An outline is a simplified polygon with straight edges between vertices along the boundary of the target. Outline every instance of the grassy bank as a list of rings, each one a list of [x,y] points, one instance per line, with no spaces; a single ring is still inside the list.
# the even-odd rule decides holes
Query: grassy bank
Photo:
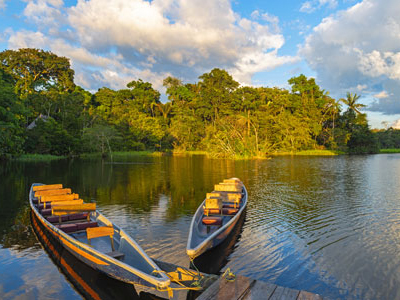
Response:
[[[286,156],[290,155],[301,156],[331,156],[335,155],[346,154],[344,152],[331,150],[303,150],[305,151],[291,152],[282,152],[272,153],[265,156],[257,157],[241,157],[239,156],[232,158],[237,160],[246,159],[264,159],[269,158],[272,156]],[[127,151],[123,152],[112,152],[112,160],[126,160],[131,158],[149,156],[157,157],[169,154],[164,152],[142,151]],[[15,160],[27,162],[32,161],[49,161],[63,159],[67,158],[66,156],[62,156],[35,154],[24,154],[19,157],[13,159]],[[205,155],[213,158],[213,155],[204,151],[175,151],[171,154],[175,156]],[[80,158],[85,159],[101,159],[102,157],[101,153],[84,153],[79,156]],[[400,149],[382,149],[380,153],[400,153]],[[107,153],[107,159],[110,159],[110,155]]]
[[[136,157],[147,156],[161,156],[166,154],[162,152],[142,151],[125,151],[123,152],[112,152],[112,158],[113,160],[118,159],[127,159]],[[101,159],[102,157],[101,153],[86,153],[80,155],[80,158],[87,159]],[[108,153],[106,158],[110,158],[110,154]]]
[[[230,159],[240,160],[245,159],[268,159],[272,156],[294,156],[292,155],[299,156],[328,156],[341,155],[346,154],[345,152],[336,150],[302,150],[304,151],[290,152],[281,152],[269,153],[263,156],[252,157],[244,156],[238,156],[230,157]],[[213,155],[213,153],[209,153],[205,151],[174,151],[173,154],[174,156],[197,155],[204,155],[208,156],[212,158],[228,158],[226,157],[222,157],[217,155]]]
[[[380,149],[380,152],[378,153],[400,153],[400,148],[393,148],[389,149]]]
[[[205,151],[176,151],[176,150],[172,152],[172,155],[177,156],[195,155],[208,155],[210,154]]]
[[[63,156],[58,156],[47,154],[24,154],[20,156],[13,159],[13,160],[26,162],[35,161],[48,161],[64,159],[67,157]]]
[[[345,152],[336,150],[302,150],[304,151],[290,152],[283,152],[273,153],[270,155],[275,156],[284,156],[288,155],[303,156],[330,156],[346,154]]]

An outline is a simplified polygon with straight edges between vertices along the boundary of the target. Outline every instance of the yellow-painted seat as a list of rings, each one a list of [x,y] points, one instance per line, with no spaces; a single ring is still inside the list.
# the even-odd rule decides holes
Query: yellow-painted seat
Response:
[[[44,202],[63,201],[75,200],[79,199],[79,194],[78,194],[72,193],[74,194],[56,195],[44,195],[39,197],[39,201],[40,203]]]
[[[43,205],[43,209],[45,209],[50,206],[61,205],[69,205],[82,204],[85,202],[81,199],[76,199],[76,200],[58,201],[44,202]]]
[[[86,228],[87,237],[89,245],[91,244],[91,240],[94,238],[109,236],[111,241],[111,245],[112,251],[115,251],[114,246],[113,236],[114,234],[114,230],[112,226],[104,226],[100,227]]]
[[[84,212],[92,212],[96,210],[96,203],[71,204],[67,205],[60,203],[61,204],[53,205],[52,203],[52,215],[60,216],[59,217],[59,221],[61,224],[61,217],[62,215],[79,213]],[[87,220],[90,221],[90,214],[87,215]]]
[[[44,196],[58,195],[71,194],[71,190],[70,188],[66,188],[64,189],[54,189],[48,190],[36,191],[35,193],[35,197]]]
[[[47,190],[62,189],[63,187],[63,185],[61,184],[54,184],[52,185],[45,185],[35,186],[33,187],[33,191],[40,191]]]

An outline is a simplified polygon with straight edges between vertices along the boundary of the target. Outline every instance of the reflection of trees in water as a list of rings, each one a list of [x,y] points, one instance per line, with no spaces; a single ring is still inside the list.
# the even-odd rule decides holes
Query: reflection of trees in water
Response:
[[[26,174],[29,172],[29,168],[25,164],[12,162],[0,162],[0,243],[3,247],[8,248],[12,247],[19,250],[25,249],[33,246],[36,242],[29,225],[29,206],[27,197],[29,188],[27,183],[28,179]]]
[[[27,247],[34,244],[27,221],[25,208],[28,209],[28,195],[31,184],[35,182],[46,183],[60,183],[76,192],[86,201],[94,200],[102,205],[123,204],[125,209],[132,214],[147,214],[160,205],[160,196],[165,195],[168,200],[165,207],[165,215],[166,221],[173,221],[183,216],[191,216],[205,197],[206,192],[212,191],[214,184],[225,178],[236,176],[246,183],[247,174],[243,172],[251,162],[216,159],[209,159],[204,156],[197,155],[181,157],[138,157],[113,164],[100,160],[84,160],[76,159],[45,162],[5,162],[0,165],[0,214],[1,218],[0,227],[0,241],[8,246]]]
[[[29,248],[33,247],[40,248],[40,247],[30,225],[30,207],[24,207],[17,215],[14,221],[14,224],[9,227],[9,228],[4,230],[0,236],[0,244],[5,248],[12,248],[20,251]]]
[[[180,216],[193,214],[205,196],[206,192],[212,191],[213,185],[225,178],[235,176],[242,178],[242,174],[236,172],[242,172],[241,163],[233,161],[217,159],[209,159],[204,156],[198,156],[175,157],[138,157],[133,160],[113,163],[105,162],[100,160],[88,161],[78,160],[68,165],[64,171],[65,177],[62,182],[71,187],[85,200],[95,199],[100,205],[124,204],[127,211],[133,214],[146,214],[154,208],[159,206],[160,196],[165,194],[169,199],[166,208],[166,219],[170,221],[177,220]]]

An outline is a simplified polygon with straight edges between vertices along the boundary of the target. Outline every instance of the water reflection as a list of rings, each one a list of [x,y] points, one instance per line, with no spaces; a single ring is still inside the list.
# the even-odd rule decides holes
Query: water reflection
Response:
[[[185,250],[191,218],[207,191],[212,190],[214,183],[233,176],[241,178],[248,190],[249,196],[246,219],[238,239],[231,245],[227,245],[227,252],[213,256],[217,260],[207,267],[223,266],[222,271],[229,267],[239,274],[293,288],[312,291],[329,298],[356,299],[400,299],[400,236],[400,155],[376,155],[371,156],[311,157],[279,157],[268,160],[251,160],[237,161],[208,159],[202,156],[180,157],[141,157],[112,164],[100,161],[69,160],[46,163],[11,163],[0,165],[0,298],[12,298],[22,290],[32,288],[32,298],[50,294],[59,298],[80,296],[58,273],[26,228],[26,210],[29,186],[33,182],[62,183],[76,191],[86,200],[94,200],[104,214],[134,237],[151,257],[184,266],[190,265]],[[31,280],[40,272],[48,284]],[[44,294],[44,286],[49,294]]]

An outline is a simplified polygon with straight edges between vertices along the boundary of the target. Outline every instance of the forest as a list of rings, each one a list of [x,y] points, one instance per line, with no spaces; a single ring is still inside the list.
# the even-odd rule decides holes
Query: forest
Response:
[[[31,153],[73,156],[95,152],[104,155],[113,151],[140,151],[144,150],[167,152],[203,151],[215,157],[240,158],[265,157],[272,154],[287,153],[313,149],[321,150],[326,149],[341,151],[352,154],[376,153],[383,148],[400,148],[400,132],[391,128],[373,132],[369,127],[366,116],[361,110],[365,106],[358,102],[360,95],[349,93],[343,98],[336,100],[316,84],[315,79],[301,75],[288,79],[290,90],[274,87],[261,87],[241,86],[227,71],[216,68],[200,76],[197,83],[185,83],[174,77],[165,78],[163,82],[168,98],[166,104],[160,101],[161,94],[151,84],[140,79],[129,82],[125,89],[115,90],[103,86],[94,94],[74,84],[74,73],[68,59],[44,50],[27,48],[0,52],[0,158],[5,159],[18,156],[24,153]]]

